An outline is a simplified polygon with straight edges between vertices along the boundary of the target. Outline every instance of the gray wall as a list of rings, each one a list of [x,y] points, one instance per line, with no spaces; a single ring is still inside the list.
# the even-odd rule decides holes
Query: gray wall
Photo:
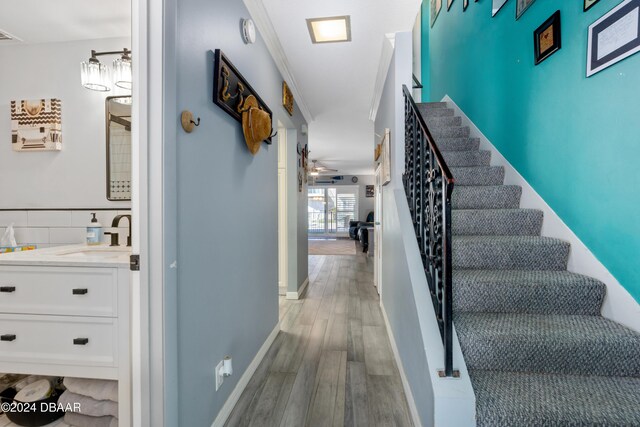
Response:
[[[190,109],[202,122],[191,135],[179,128],[176,137],[176,195],[178,272],[177,280],[178,420],[180,426],[210,426],[247,367],[278,322],[277,145],[263,145],[254,157],[247,151],[240,125],[212,102],[213,50],[220,47],[274,112],[274,124],[279,120],[288,128],[299,129],[303,120],[298,110],[291,119],[281,105],[282,79],[261,37],[252,45],[244,45],[240,33],[240,19],[250,17],[241,1],[205,0],[167,0],[166,9],[177,8],[175,64],[165,64],[168,70],[175,66],[177,75],[176,100],[167,98],[165,108]],[[219,391],[215,392],[214,367],[226,354],[233,357],[234,375],[226,380]],[[168,137],[167,151],[171,152],[173,144]],[[164,24],[171,29],[173,21]],[[169,95],[174,89],[167,87]]]
[[[381,298],[405,373],[421,419],[424,425],[433,425],[434,392],[429,379],[428,365],[418,316],[419,310],[427,310],[419,305],[425,302],[415,300],[403,239],[394,190],[402,188],[401,175],[404,164],[404,110],[402,98],[402,84],[411,85],[411,33],[397,33],[394,51],[375,122],[375,133],[382,135],[386,127],[391,131],[391,183],[383,187],[382,198],[383,211],[381,217],[376,219],[382,223],[382,237],[380,247],[382,252],[381,285]]]
[[[0,70],[0,137],[0,170],[4,178],[0,200],[0,208],[96,208],[129,209],[131,202],[109,202],[106,197],[106,146],[105,123],[105,97],[123,93],[90,91],[80,85],[80,62],[88,59],[92,50],[109,51],[131,47],[131,39],[127,37],[55,43],[23,44],[0,46],[0,57],[3,65]],[[57,98],[62,101],[62,151],[14,152],[10,141],[11,129],[10,102],[15,100]],[[103,61],[110,66],[113,57],[107,57]]]

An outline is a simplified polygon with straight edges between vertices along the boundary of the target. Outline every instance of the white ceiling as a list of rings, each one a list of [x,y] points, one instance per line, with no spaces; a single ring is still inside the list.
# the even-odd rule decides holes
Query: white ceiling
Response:
[[[300,92],[313,118],[309,128],[310,159],[317,159],[344,174],[373,174],[374,126],[369,117],[385,34],[412,30],[420,6],[421,0],[298,0],[262,0],[272,23]],[[312,44],[305,18],[351,15],[352,42],[344,43]]]
[[[131,35],[131,0],[30,0],[8,1],[0,1],[0,30],[8,33],[20,39],[25,43],[35,43],[58,42],[116,37],[126,37]],[[11,41],[2,41],[0,46],[10,43],[16,43]]]

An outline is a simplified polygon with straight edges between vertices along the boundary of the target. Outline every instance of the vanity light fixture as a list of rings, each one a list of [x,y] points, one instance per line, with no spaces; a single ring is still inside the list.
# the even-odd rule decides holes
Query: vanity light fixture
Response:
[[[132,74],[131,51],[125,48],[121,51],[98,52],[91,50],[91,56],[88,61],[81,62],[81,82],[84,87],[91,90],[105,92],[111,90],[111,83],[109,80],[109,73],[107,67],[98,60],[97,56],[110,55],[119,55],[120,57],[113,61],[113,84],[121,89],[132,90]]]
[[[324,43],[347,42],[351,42],[351,31],[350,18],[349,14],[344,16],[340,16],[317,18],[310,18],[306,20],[311,39],[314,44]]]

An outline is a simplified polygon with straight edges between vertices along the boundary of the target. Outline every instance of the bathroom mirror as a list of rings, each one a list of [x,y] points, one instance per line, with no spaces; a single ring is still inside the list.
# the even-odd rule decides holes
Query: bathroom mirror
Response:
[[[114,96],[106,98],[106,143],[107,199],[113,201],[124,201],[131,200],[131,162],[132,158],[131,143],[131,96]]]

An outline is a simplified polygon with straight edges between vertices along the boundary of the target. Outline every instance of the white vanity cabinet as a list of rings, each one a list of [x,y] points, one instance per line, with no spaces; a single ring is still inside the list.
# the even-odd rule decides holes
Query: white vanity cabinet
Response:
[[[119,380],[119,419],[122,426],[131,425],[130,288],[130,274],[126,249],[118,256],[102,257],[96,248],[96,255],[56,255],[70,247],[47,249],[25,253],[0,255],[0,372]]]

